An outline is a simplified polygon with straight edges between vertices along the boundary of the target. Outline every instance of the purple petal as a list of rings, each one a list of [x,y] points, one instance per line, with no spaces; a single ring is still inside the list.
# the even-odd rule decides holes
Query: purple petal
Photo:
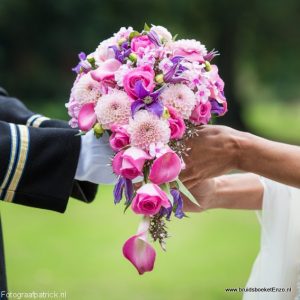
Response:
[[[152,103],[146,106],[146,109],[150,112],[158,116],[159,117],[161,117],[163,113],[164,109],[163,105],[158,101],[154,102],[152,102]]]
[[[78,55],[79,59],[81,60],[85,60],[87,56],[86,55],[84,52],[80,52]]]
[[[206,54],[203,58],[208,61],[210,61],[215,57],[219,55],[220,55],[218,51],[215,51],[213,48],[213,50]]]
[[[136,100],[132,103],[131,108],[131,114],[133,118],[134,116],[134,115],[137,111],[146,106],[146,104],[141,100]]]
[[[180,219],[184,217],[185,215],[183,211],[183,200],[179,191],[175,189],[171,189],[171,194],[173,197],[174,202],[173,206],[176,208],[175,212],[175,216]]]
[[[143,84],[142,80],[140,80],[136,82],[135,85],[134,89],[136,94],[139,99],[143,99],[151,93],[146,89],[145,88]]]
[[[161,45],[161,43],[159,37],[155,31],[154,30],[150,30],[149,34],[148,32],[148,37],[149,39],[155,46],[160,47]]]
[[[126,203],[125,203],[126,205],[130,204],[133,198],[133,185],[132,180],[126,178],[125,181],[125,191]]]
[[[215,115],[220,116],[224,114],[226,110],[226,108],[222,106],[219,102],[214,99],[210,98],[211,108],[211,113],[213,114],[217,114]]]
[[[114,203],[117,204],[121,201],[123,195],[123,191],[125,183],[125,179],[122,177],[120,177],[117,183],[114,188],[113,192],[114,198]]]

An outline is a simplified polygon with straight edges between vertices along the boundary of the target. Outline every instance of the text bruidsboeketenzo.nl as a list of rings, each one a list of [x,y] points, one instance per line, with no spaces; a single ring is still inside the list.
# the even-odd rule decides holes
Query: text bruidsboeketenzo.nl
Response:
[[[236,288],[225,288],[225,292],[230,292],[249,293],[289,293],[293,292],[291,287],[284,288],[283,286],[282,288],[276,287],[247,287],[243,288],[240,287]]]

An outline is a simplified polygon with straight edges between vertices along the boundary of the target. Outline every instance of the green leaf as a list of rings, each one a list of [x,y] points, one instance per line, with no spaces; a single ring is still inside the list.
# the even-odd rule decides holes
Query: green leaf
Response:
[[[149,32],[150,31],[150,27],[146,22],[144,25],[144,31]]]
[[[74,135],[77,136],[82,136],[86,134],[86,132],[84,131],[80,131],[76,134]]]
[[[183,193],[188,199],[196,205],[200,207],[200,205],[192,194],[184,185],[178,178],[176,181],[177,186],[179,191]]]
[[[175,41],[176,41],[176,40],[178,36],[178,34],[174,35],[176,36],[173,36],[172,40]]]
[[[130,33],[129,37],[129,41],[130,41],[135,37],[140,35],[141,34],[137,31],[134,31]]]
[[[174,201],[173,200],[173,196],[172,196],[170,191],[170,187],[169,183],[163,183],[165,184],[161,184],[160,187],[167,195],[169,200],[173,206]]]

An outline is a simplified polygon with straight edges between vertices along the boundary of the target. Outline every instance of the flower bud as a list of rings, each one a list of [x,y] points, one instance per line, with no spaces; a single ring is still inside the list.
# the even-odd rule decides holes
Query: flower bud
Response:
[[[211,69],[211,65],[209,61],[205,61],[205,70],[209,72]]]
[[[104,131],[105,131],[100,123],[96,123],[93,128],[95,136],[98,138],[99,138],[103,135]]]
[[[164,83],[164,78],[163,74],[159,74],[155,76],[155,81],[160,84]]]
[[[163,119],[169,119],[170,118],[170,114],[168,108],[164,106],[163,115],[162,114]]]
[[[134,63],[137,61],[137,55],[135,53],[131,53],[128,58],[130,58],[128,59]]]
[[[117,42],[120,47],[125,41],[126,43],[126,39],[124,38],[120,38],[122,39],[118,40],[118,42]]]

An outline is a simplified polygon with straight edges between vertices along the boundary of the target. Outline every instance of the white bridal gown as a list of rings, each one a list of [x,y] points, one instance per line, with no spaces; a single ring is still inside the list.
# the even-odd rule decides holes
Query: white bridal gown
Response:
[[[282,292],[244,292],[243,300],[300,300],[300,190],[286,185],[262,178],[262,182],[264,186],[263,208],[259,214],[259,218],[261,223],[261,248],[252,269],[246,288],[282,288],[286,289],[291,288],[291,291]]]

